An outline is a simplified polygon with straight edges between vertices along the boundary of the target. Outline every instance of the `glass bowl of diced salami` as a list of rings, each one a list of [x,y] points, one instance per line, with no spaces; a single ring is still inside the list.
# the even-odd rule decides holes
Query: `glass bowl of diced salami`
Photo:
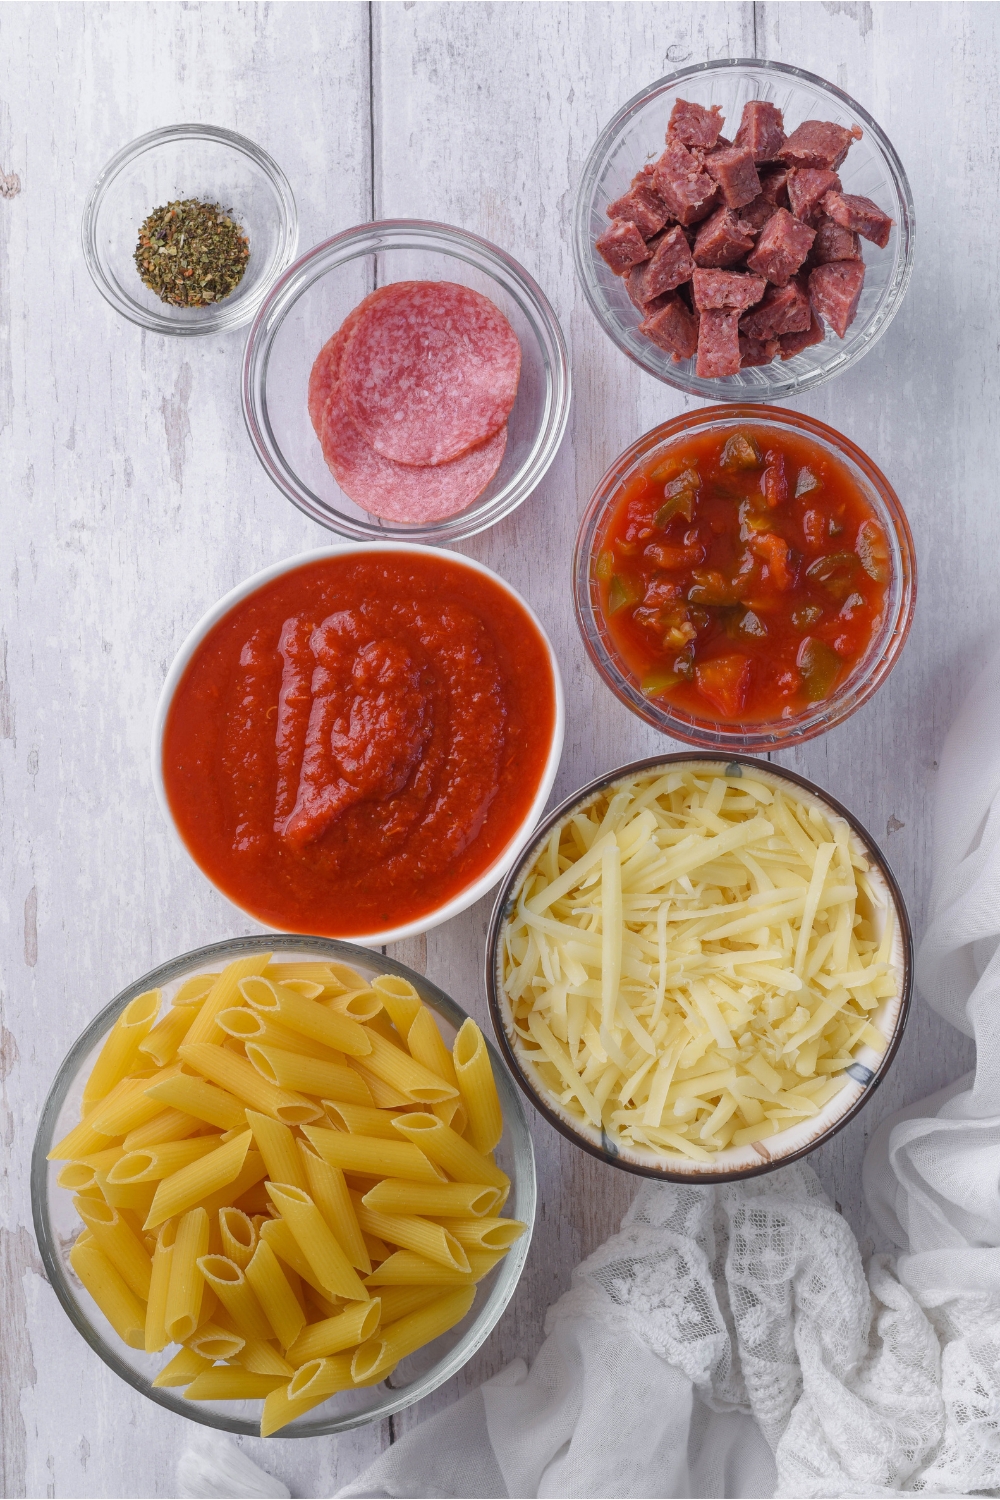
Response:
[[[568,418],[571,376],[564,338],[550,303],[528,272],[497,246],[457,228],[413,219],[362,224],[326,240],[301,257],[272,289],[251,329],[245,353],[242,388],[244,417],[255,450],[271,479],[291,502],[327,528],[358,541],[387,540],[445,543],[472,536],[511,513],[539,484],[558,450]]]
[[[602,132],[586,164],[578,192],[574,248],[578,275],[593,311],[616,345],[645,370],[681,390],[718,400],[772,400],[808,390],[860,359],[887,328],[905,296],[913,257],[914,215],[910,186],[895,150],[873,118],[844,92],[814,75],[770,61],[726,60],[686,68],[651,85],[626,104]]]

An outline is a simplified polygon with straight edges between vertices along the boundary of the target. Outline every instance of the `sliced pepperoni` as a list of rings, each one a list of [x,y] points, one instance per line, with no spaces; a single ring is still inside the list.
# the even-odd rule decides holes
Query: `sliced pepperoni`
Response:
[[[362,439],[386,460],[413,466],[437,466],[451,461],[500,432],[513,406],[520,372],[521,347],[508,321],[490,300],[467,287],[448,282],[395,283],[361,309],[344,349],[340,374],[340,389],[347,413]]]
[[[344,409],[343,403],[335,397],[328,406],[322,437],[324,456],[342,490],[363,509],[384,519],[396,522],[433,522],[460,512],[482,493],[500,467],[507,441],[506,425],[483,443],[446,464],[419,467],[400,464],[384,458],[365,442]]]
[[[344,347],[363,311],[387,292],[390,288],[382,287],[372,292],[351,312],[337,331],[323,346],[315,360],[309,377],[307,400],[309,415],[317,435],[322,441],[322,421],[340,375],[340,368]],[[398,283],[397,286],[412,286],[416,283]]]

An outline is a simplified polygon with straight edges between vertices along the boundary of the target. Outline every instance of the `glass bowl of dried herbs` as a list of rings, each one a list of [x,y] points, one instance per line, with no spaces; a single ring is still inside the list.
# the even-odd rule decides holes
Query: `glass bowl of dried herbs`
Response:
[[[253,318],[271,286],[294,257],[298,232],[296,206],[289,182],[273,159],[255,143],[229,130],[198,124],[181,124],[152,131],[123,148],[103,169],[87,201],[82,228],[84,255],[95,284],[106,300],[129,320],[154,332],[186,336],[219,333],[242,326]]]

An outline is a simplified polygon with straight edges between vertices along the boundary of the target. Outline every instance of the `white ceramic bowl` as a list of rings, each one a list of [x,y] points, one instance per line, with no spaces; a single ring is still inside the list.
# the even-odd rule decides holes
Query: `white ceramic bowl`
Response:
[[[529,811],[502,853],[484,873],[449,900],[409,923],[361,935],[349,934],[350,942],[368,947],[391,943],[430,930],[469,908],[504,877],[534,829],[543,812],[556,775],[562,751],[565,723],[564,697],[557,659],[545,630],[527,603],[503,578],[475,560],[450,552],[443,554],[438,548],[410,543],[344,543],[310,551],[272,565],[237,585],[206,613],[184,641],[167,674],[154,717],[151,750],[152,778],[161,812],[187,854],[193,858],[172,813],[166,791],[162,765],[165,724],[175,692],[198,647],[213,628],[236,605],[273,580],[300,567],[329,558],[374,553],[408,553],[450,562],[490,579],[520,605],[534,625],[547,650],[553,677],[555,701],[554,725],[545,766]],[[267,927],[257,913],[234,902],[249,917]]]

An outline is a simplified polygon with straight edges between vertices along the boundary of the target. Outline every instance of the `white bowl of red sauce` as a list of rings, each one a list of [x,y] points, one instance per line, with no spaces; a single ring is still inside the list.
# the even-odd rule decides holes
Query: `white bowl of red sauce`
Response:
[[[541,816],[559,764],[564,731],[563,693],[554,651],[534,613],[506,582],[472,559],[416,544],[340,544],[294,557],[254,575],[221,599],[187,637],[168,674],[154,718],[152,774],[163,815],[206,878],[237,907],[268,928],[377,945],[423,932],[468,908],[503,877]]]
[[[602,679],[630,710],[675,739],[710,748],[763,751],[805,741],[843,721],[880,688],[903,648],[912,618],[916,588],[915,554],[906,516],[888,480],[864,453],[834,428],[797,412],[734,404],[702,408],[654,428],[617,458],[596,489],[578,532],[574,565],[576,614],[585,646]]]

